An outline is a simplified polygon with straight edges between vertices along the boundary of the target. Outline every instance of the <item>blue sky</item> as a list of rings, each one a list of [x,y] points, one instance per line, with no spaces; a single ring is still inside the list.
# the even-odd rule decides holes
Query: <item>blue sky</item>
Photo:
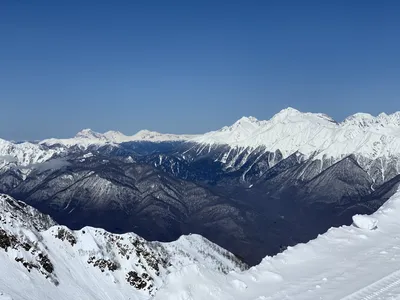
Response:
[[[338,120],[359,111],[375,114],[400,110],[400,1],[283,1],[78,1],[23,1],[5,0],[0,3],[0,100],[1,106],[0,137],[14,140],[72,136],[82,128],[91,128],[97,131],[118,130],[130,135],[142,129],[179,133],[199,133],[229,125],[244,115],[267,119],[283,108],[291,106],[303,111],[324,112]]]

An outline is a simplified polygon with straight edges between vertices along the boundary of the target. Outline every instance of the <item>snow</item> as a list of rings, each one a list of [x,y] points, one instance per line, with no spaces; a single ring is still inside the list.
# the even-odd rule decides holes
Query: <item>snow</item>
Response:
[[[172,243],[144,243],[146,249],[158,257],[167,257],[172,266],[163,268],[158,276],[145,261],[137,267],[141,255],[122,256],[112,240],[121,238],[127,246],[129,239],[141,239],[132,233],[124,235],[113,235],[99,229],[87,228],[70,233],[77,239],[77,244],[73,246],[66,241],[54,237],[60,228],[34,210],[17,203],[17,208],[7,202],[0,203],[0,228],[10,232],[23,241],[35,244],[42,253],[47,253],[55,267],[54,276],[39,267],[29,271],[15,258],[37,263],[39,252],[32,253],[20,247],[6,251],[0,247],[0,273],[8,276],[0,276],[0,299],[151,299],[157,300],[180,299],[190,300],[205,299],[267,300],[296,299],[354,300],[361,299],[400,299],[400,272],[398,268],[400,261],[400,190],[372,216],[356,215],[352,226],[333,228],[309,243],[296,245],[273,257],[267,257],[257,266],[242,272],[222,249],[198,235],[185,236]],[[189,141],[202,144],[198,151],[210,150],[213,145],[227,144],[233,148],[240,148],[246,158],[250,152],[246,148],[264,147],[266,151],[280,150],[284,157],[299,152],[314,159],[327,158],[339,159],[351,153],[373,159],[384,157],[391,158],[400,156],[400,113],[373,115],[359,113],[349,117],[340,123],[323,114],[303,113],[289,107],[267,121],[260,121],[252,117],[243,117],[232,125],[200,136],[185,136],[142,131],[133,136],[126,136],[119,132],[111,131],[101,134],[87,129],[80,132],[73,139],[52,139],[43,141],[39,144],[29,143],[16,143],[0,140],[0,167],[11,165],[30,166],[47,161],[67,147],[78,145],[84,149],[91,145],[117,144],[128,141]],[[154,293],[137,289],[126,283],[127,270],[134,270],[139,274],[146,273],[154,278]],[[88,259],[93,255],[98,258],[117,261],[120,267],[117,271],[101,270],[88,263]],[[98,190],[110,188],[106,182],[99,182]],[[49,149],[42,145],[63,145]]]
[[[304,113],[290,107],[281,111],[268,120],[258,120],[253,117],[243,117],[230,126],[226,126],[219,130],[210,132],[200,135],[187,135],[165,134],[147,130],[142,130],[133,135],[128,136],[118,131],[108,131],[104,133],[99,133],[89,129],[85,129],[77,133],[75,137],[65,139],[51,138],[42,141],[38,144],[26,143],[19,144],[0,140],[0,166],[14,162],[20,165],[28,166],[33,163],[39,163],[47,160],[56,154],[61,153],[71,147],[86,149],[91,146],[118,145],[125,142],[143,141],[152,142],[190,142],[199,144],[198,154],[204,150],[210,152],[213,146],[228,145],[232,149],[239,149],[237,159],[240,153],[246,151],[246,157],[249,157],[253,150],[262,147],[264,151],[274,152],[279,149],[284,159],[294,153],[300,153],[313,159],[331,159],[335,162],[351,154],[372,160],[383,158],[391,159],[400,155],[400,112],[389,114],[381,113],[377,117],[364,113],[358,113],[348,117],[342,122],[337,122],[327,115],[319,113]],[[227,161],[228,154],[221,158],[222,162]],[[240,164],[244,165],[247,158],[243,158]],[[41,145],[53,147],[50,150],[41,146]],[[235,163],[234,159],[227,163]]]
[[[121,143],[127,142],[140,141],[159,142],[174,141],[184,141],[189,140],[197,136],[194,135],[187,135],[165,134],[147,130],[142,130],[135,134],[131,136],[127,136],[122,133],[118,131],[108,131],[104,133],[99,133],[94,131],[90,129],[84,129],[76,134],[74,138],[61,139],[53,138],[47,139],[40,142],[40,144],[50,145],[61,145],[67,147],[77,146],[85,150],[88,146],[95,145],[100,145],[100,146],[108,144],[117,145]]]
[[[15,143],[0,139],[0,168],[15,164],[19,166],[28,166],[32,164],[44,162],[48,160],[54,156],[60,152],[58,150],[50,149],[46,149],[39,145],[27,142],[19,143]]]
[[[0,275],[0,299],[30,300],[55,299],[86,299],[90,300],[115,299],[150,299],[161,285],[162,286],[167,275],[188,265],[201,264],[218,273],[243,270],[245,266],[237,261],[233,255],[202,237],[197,235],[182,236],[178,241],[168,243],[148,242],[133,233],[119,235],[109,233],[102,229],[87,227],[77,231],[72,231],[63,226],[57,226],[51,218],[41,214],[33,208],[6,195],[0,194]],[[54,269],[49,271],[41,262],[43,256],[48,258]]]
[[[0,293],[0,300],[12,300],[12,296],[11,298],[10,296],[5,294],[1,292]]]
[[[377,228],[378,220],[370,216],[366,215],[355,215],[352,217],[354,225],[359,228],[368,230],[372,230]]]
[[[251,148],[264,147],[266,151],[274,152],[279,149],[285,158],[294,153],[299,152],[314,159],[328,158],[340,159],[350,154],[358,154],[371,159],[382,157],[389,157],[400,154],[400,112],[388,115],[382,113],[376,117],[368,114],[359,113],[346,118],[341,124],[335,121],[327,115],[319,113],[304,113],[292,108],[288,108],[281,111],[270,119],[266,121],[260,121],[252,117],[248,118],[244,117],[233,124],[216,131],[209,132],[192,139],[193,142],[208,145],[228,145],[234,148]]]
[[[134,234],[114,235],[99,229],[87,227],[79,231],[69,231],[66,227],[54,226],[42,232],[32,231],[30,224],[36,224],[36,228],[51,226],[48,222],[40,223],[32,223],[35,216],[35,210],[28,208],[26,213],[21,212],[8,217],[9,223],[1,223],[1,227],[28,241],[34,239],[39,248],[54,262],[55,270],[53,275],[47,278],[34,268],[30,273],[13,258],[35,259],[31,254],[19,248],[6,251],[0,248],[0,272],[8,276],[0,276],[0,291],[7,299],[99,299],[208,300],[279,300],[286,299],[305,300],[323,299],[328,300],[399,299],[400,291],[400,272],[398,266],[400,262],[400,190],[375,213],[369,216],[363,215],[356,216],[354,225],[330,229],[324,234],[305,244],[299,244],[273,257],[267,257],[258,265],[243,272],[223,253],[222,249],[198,235],[184,236],[172,243],[151,243],[143,242],[144,249],[153,255],[168,258],[171,266],[167,268],[160,268],[160,275],[155,274],[146,262],[138,266],[141,256],[137,256],[133,253],[129,259],[122,255],[116,245],[131,245],[129,239],[141,239]],[[152,293],[134,288],[126,284],[125,274],[128,269],[138,270],[138,274],[147,272],[154,276],[154,284],[157,289]],[[118,270],[112,272],[107,269],[103,272],[87,262],[89,256],[115,260],[120,266]],[[72,247],[67,240],[54,238],[60,228],[64,228],[74,236],[77,242]],[[5,202],[0,209],[7,215],[14,213],[15,202]],[[30,229],[35,235],[26,234]],[[221,266],[227,269],[221,273]]]
[[[367,230],[353,226],[344,226],[333,229],[306,244],[300,244],[289,248],[284,252],[273,257],[267,257],[257,266],[243,272],[231,272],[227,275],[218,274],[204,266],[191,266],[170,274],[167,278],[167,282],[157,293],[154,299],[170,300],[174,299],[197,300],[203,299],[234,300],[266,299],[271,300],[293,299],[297,300],[310,299],[341,300],[380,299],[400,299],[400,272],[398,268],[400,261],[400,220],[398,216],[400,212],[400,190],[372,216],[362,216],[363,223],[367,219],[369,223],[379,222],[379,226],[374,230]]]

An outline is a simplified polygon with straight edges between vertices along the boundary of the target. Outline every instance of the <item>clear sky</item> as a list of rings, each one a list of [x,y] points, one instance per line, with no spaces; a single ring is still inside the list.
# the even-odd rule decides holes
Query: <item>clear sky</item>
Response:
[[[2,0],[0,4],[0,137],[15,140],[73,136],[79,129],[88,128],[102,132],[112,129],[131,135],[141,129],[178,133],[200,133],[229,125],[244,115],[267,119],[283,108],[291,106],[302,111],[323,112],[340,121],[348,115],[359,111],[377,114],[383,111],[390,113],[400,109],[400,1],[371,0],[321,1],[234,1],[215,0],[189,1],[140,1],[30,1]]]

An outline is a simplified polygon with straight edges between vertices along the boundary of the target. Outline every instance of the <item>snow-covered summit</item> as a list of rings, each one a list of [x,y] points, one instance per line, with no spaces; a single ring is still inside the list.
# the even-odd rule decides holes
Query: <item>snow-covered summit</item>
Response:
[[[103,137],[103,135],[94,131],[90,129],[83,129],[75,135],[75,138],[80,139],[102,139]]]
[[[202,144],[211,145],[225,144],[235,148],[253,148],[262,147],[271,152],[278,150],[286,157],[294,153],[299,152],[307,156],[315,155],[316,158],[324,157],[328,158],[339,159],[351,154],[359,154],[371,159],[379,157],[387,157],[400,154],[400,112],[388,115],[382,113],[376,117],[368,114],[358,113],[347,118],[342,122],[337,122],[327,115],[319,113],[304,113],[292,108],[287,108],[274,115],[270,120],[264,121],[243,117],[231,126],[227,126],[219,130],[210,132],[192,139],[192,141]]]
[[[348,117],[343,121],[343,125],[360,126],[364,128],[364,127],[368,127],[372,125],[375,121],[376,123],[376,117],[372,116],[371,114],[365,113],[357,113]]]

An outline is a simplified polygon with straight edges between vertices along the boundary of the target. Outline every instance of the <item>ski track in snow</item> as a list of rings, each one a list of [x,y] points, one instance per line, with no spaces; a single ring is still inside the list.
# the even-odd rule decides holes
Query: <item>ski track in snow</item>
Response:
[[[312,300],[316,299],[337,300],[393,300],[400,299],[400,270],[398,266],[400,259],[400,237],[391,235],[386,232],[374,232],[374,230],[356,229],[349,232],[357,233],[356,237],[360,239],[357,244],[350,240],[344,240],[336,239],[335,243],[343,243],[347,242],[348,246],[337,252],[345,257],[326,257],[325,261],[319,263],[328,265],[333,264],[332,269],[326,270],[326,267],[318,267],[318,261],[310,261],[303,266],[304,277],[296,278],[277,292],[269,296],[260,299],[277,300],[289,299],[294,300]],[[380,242],[384,243],[375,245],[376,238],[370,238],[375,235],[388,235]],[[295,263],[292,268],[288,268],[289,272],[299,273]],[[308,275],[306,268],[310,268],[311,272]],[[331,236],[328,240],[334,241]],[[363,230],[367,235],[361,234]],[[323,234],[319,239],[324,239]],[[290,261],[284,263],[290,265]],[[371,237],[367,234],[371,233]],[[365,240],[365,244],[361,241]],[[335,253],[334,249],[331,253]]]
[[[399,293],[393,294],[391,292],[400,287],[400,269],[379,280],[341,299],[342,300],[367,300],[400,299]],[[395,298],[389,298],[391,297],[397,297]]]

